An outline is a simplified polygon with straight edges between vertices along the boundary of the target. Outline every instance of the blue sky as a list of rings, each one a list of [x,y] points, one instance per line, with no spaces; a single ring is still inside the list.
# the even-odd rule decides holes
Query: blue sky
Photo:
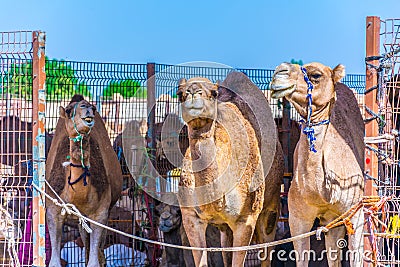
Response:
[[[289,0],[271,1],[266,0],[246,1],[222,1],[214,0],[192,1],[158,1],[116,0],[110,1],[96,0],[55,0],[37,1],[20,0],[16,1],[2,1],[0,9],[0,31],[27,30],[44,30],[47,35],[46,53],[51,58],[81,61],[130,63],[152,62],[170,64],[176,64],[192,61],[212,61],[235,67],[273,69],[282,62],[300,58],[304,62],[319,61],[334,68],[339,62],[347,66],[347,73],[364,74],[365,40],[365,24],[366,16],[379,16],[383,19],[400,18],[400,0],[394,0],[344,0],[328,1],[322,0],[300,1]]]

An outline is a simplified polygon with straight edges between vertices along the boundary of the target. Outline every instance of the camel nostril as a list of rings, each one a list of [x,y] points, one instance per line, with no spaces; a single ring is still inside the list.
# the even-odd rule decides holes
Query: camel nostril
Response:
[[[275,71],[275,75],[289,75],[289,69],[278,69]]]
[[[283,75],[281,76],[285,75],[289,76],[290,70],[291,68],[291,64],[287,63],[283,63],[281,64],[277,67],[276,68],[275,73],[273,74],[278,75]]]
[[[163,212],[160,217],[165,220],[170,218],[171,217],[171,213],[169,212]]]

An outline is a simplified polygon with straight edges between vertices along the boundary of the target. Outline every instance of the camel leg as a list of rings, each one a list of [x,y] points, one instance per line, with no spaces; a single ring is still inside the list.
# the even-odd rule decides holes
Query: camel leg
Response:
[[[340,267],[341,265],[341,258],[343,258],[343,253],[341,250],[341,246],[342,238],[344,241],[345,233],[345,228],[342,226],[336,228],[330,229],[328,233],[326,233],[325,238],[326,251],[328,252],[326,254],[327,258],[329,267]]]
[[[349,250],[346,256],[352,267],[362,266],[363,261],[364,249],[363,226],[364,228],[364,217],[362,209],[361,209],[352,217],[351,221],[353,225],[355,232],[353,235],[349,235],[348,239],[349,241]]]
[[[61,215],[61,208],[55,207],[50,207],[48,208],[47,209],[47,223],[49,231],[51,244],[52,246],[51,261],[50,259],[49,267],[57,267],[61,266],[61,262],[60,255],[61,247],[62,227],[65,217]]]
[[[289,211],[290,209],[289,221],[291,236],[294,237],[306,233],[310,231],[313,225],[316,216],[316,212],[312,212],[313,208],[309,206],[303,205],[299,206],[298,204],[294,203],[290,206],[290,196],[289,198]],[[289,255],[292,257],[296,256],[297,267],[308,267],[309,260],[306,258],[302,259],[302,255],[303,251],[310,252],[310,238],[304,238],[293,241],[294,249],[295,254]],[[296,210],[296,204],[298,208],[301,208],[301,210]]]
[[[233,234],[231,229],[227,226],[227,227],[221,230],[221,246],[224,247],[232,247],[233,245]],[[225,266],[231,266],[232,260],[232,252],[229,252],[223,251],[222,254],[224,265]]]
[[[278,211],[272,211],[264,210],[260,215],[256,225],[255,231],[257,244],[268,243],[274,241],[275,237],[277,217],[279,213]],[[267,251],[264,251],[263,256],[266,256],[266,260],[261,261],[261,267],[269,267],[271,263],[271,259],[270,254],[274,247],[268,247]]]
[[[93,231],[90,234],[90,247],[88,267],[100,267],[99,258],[100,260],[99,250],[102,240],[104,230],[105,231],[102,227],[92,224],[91,227]],[[108,224],[107,223],[107,211],[106,213],[101,215],[96,218],[92,219],[104,225]]]
[[[248,217],[245,221],[241,220],[236,221],[235,225],[230,225],[232,229],[233,235],[233,247],[245,246],[249,245],[251,241],[254,231],[256,225],[257,217],[259,216],[251,216],[250,218]],[[245,259],[246,257],[247,251],[234,251],[232,259],[232,266],[244,266]]]
[[[206,229],[208,225],[199,218],[193,208],[181,208],[182,219],[182,223],[187,234],[188,239],[191,247],[206,247]],[[196,267],[207,267],[207,255],[205,251],[198,251],[192,250],[193,256]]]
[[[85,265],[89,264],[88,263],[89,258],[90,244],[90,235],[83,229],[81,224],[78,224],[78,227],[81,239],[82,239],[82,242],[85,248]]]

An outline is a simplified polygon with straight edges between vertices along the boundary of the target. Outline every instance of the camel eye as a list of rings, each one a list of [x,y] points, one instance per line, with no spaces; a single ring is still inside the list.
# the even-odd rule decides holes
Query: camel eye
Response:
[[[318,80],[322,75],[318,73],[314,73],[316,74],[312,74],[310,75],[311,77],[312,78],[316,80]]]

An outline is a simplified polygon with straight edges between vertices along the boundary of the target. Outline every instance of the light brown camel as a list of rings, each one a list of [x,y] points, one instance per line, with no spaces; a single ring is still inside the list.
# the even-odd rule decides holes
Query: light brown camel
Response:
[[[218,92],[218,86],[205,78],[181,79],[177,94],[182,105],[182,116],[188,126],[189,144],[183,163],[179,195],[183,222],[191,247],[207,247],[205,233],[208,224],[217,225],[221,231],[221,246],[225,247],[250,245],[254,232],[258,244],[274,240],[276,223],[278,218],[280,201],[280,187],[283,175],[283,160],[282,151],[276,135],[276,127],[267,101],[261,92],[243,73],[234,72],[229,74]],[[223,253],[224,266],[244,266],[246,251]],[[193,251],[195,266],[207,266],[207,254],[200,251]],[[260,103],[262,119],[252,113],[254,103]],[[266,127],[270,140],[262,143],[258,140],[265,140],[265,133],[262,133],[262,127]],[[268,266],[270,261],[264,261],[262,266]],[[254,97],[250,102],[247,96]],[[267,124],[258,120],[267,120]],[[241,95],[234,94],[241,91]]]
[[[113,150],[103,122],[95,107],[86,101],[79,95],[75,95],[66,108],[60,107],[60,115],[53,140],[46,163],[46,179],[58,195],[67,203],[74,204],[82,214],[102,224],[106,224],[111,209],[119,197],[122,189],[122,176],[117,157]],[[62,231],[62,225],[66,218],[61,212],[61,208],[48,201],[47,206],[47,221],[52,247],[52,254],[49,266],[54,267],[60,267],[60,246]],[[89,255],[87,266],[94,267],[100,266],[99,259],[99,251],[102,251],[102,239],[105,231],[99,226],[91,225],[92,233],[88,234],[83,229],[79,230]],[[54,197],[49,187],[45,190]]]
[[[283,63],[276,68],[271,85],[272,97],[277,98],[286,97],[305,120],[303,124],[303,132],[297,145],[294,158],[294,176],[289,192],[289,222],[292,236],[309,232],[312,227],[314,220],[318,217],[324,226],[345,212],[356,203],[360,201],[363,195],[364,179],[363,173],[364,167],[364,124],[356,100],[350,88],[338,82],[345,76],[344,66],[339,65],[332,69],[320,63],[310,63],[303,67],[293,64]],[[329,250],[338,250],[339,239],[345,238],[346,227],[349,233],[348,249],[356,256],[349,259],[352,266],[361,266],[363,253],[363,214],[361,209],[346,225],[332,229],[324,236],[329,267],[340,265],[340,257],[329,256]],[[308,238],[294,241],[294,248],[301,256],[304,251],[309,251],[310,244]],[[309,266],[307,257],[297,257],[297,266]],[[311,100],[307,95],[312,94]]]

